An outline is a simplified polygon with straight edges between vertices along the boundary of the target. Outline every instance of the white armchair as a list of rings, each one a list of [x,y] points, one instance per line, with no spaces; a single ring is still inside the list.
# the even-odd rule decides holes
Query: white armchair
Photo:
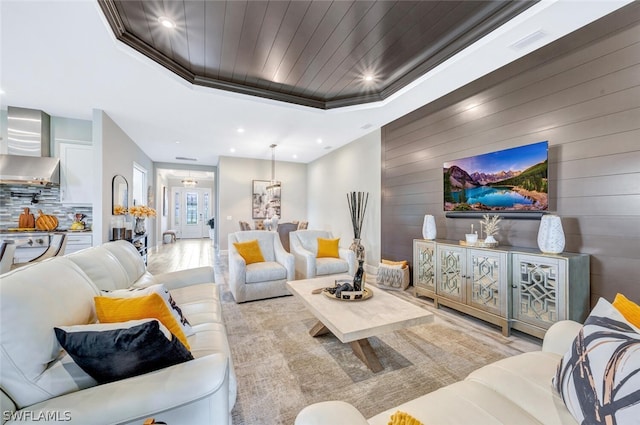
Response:
[[[229,287],[237,303],[281,296],[290,295],[285,283],[294,279],[295,273],[293,255],[285,251],[280,240],[278,233],[265,231],[251,230],[228,234],[229,260]],[[251,241],[257,240],[263,257],[265,261],[248,264],[235,248],[234,243]]]
[[[320,230],[298,230],[289,233],[290,241],[290,252],[295,256],[295,273],[296,279],[307,279],[322,276],[347,273],[352,276],[355,274],[357,264],[354,251],[344,248],[339,248],[339,258],[317,258],[318,246],[318,238],[330,239],[334,238],[331,232]]]

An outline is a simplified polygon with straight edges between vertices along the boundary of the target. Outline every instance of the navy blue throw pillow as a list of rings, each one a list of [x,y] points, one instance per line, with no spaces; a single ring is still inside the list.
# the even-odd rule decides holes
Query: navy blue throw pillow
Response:
[[[158,321],[154,320],[130,328],[100,331],[67,332],[58,328],[54,328],[56,336],[59,342],[79,367],[101,384],[139,375],[194,359],[192,355],[180,341],[173,334],[171,340],[167,339],[160,329]]]

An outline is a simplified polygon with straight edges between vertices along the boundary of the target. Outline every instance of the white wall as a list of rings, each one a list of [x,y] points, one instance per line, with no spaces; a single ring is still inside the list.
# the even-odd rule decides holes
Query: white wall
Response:
[[[309,164],[308,163],[307,206],[309,214],[309,228],[330,230],[335,237],[340,237],[340,247],[348,247],[354,239],[346,193],[353,192],[369,192],[369,199],[361,233],[361,239],[366,251],[366,263],[377,266],[380,260],[381,244],[381,221],[380,217],[381,205],[381,132],[379,129]]]
[[[94,246],[110,240],[110,228],[112,201],[112,179],[117,174],[124,176],[128,183],[129,189],[129,206],[132,206],[132,187],[133,163],[136,162],[147,170],[147,185],[153,185],[155,172],[153,162],[117,124],[103,110],[93,110],[93,137],[95,149],[100,153],[97,155],[99,163],[95,165],[99,168],[98,175],[102,176],[101,185],[102,189],[102,203],[101,208],[94,208]],[[147,219],[146,227],[149,235],[148,242],[149,246],[155,246],[156,237],[155,224],[155,218]],[[153,205],[149,205],[157,209],[157,201]],[[100,224],[96,227],[98,220]]]
[[[228,234],[239,231],[239,220],[246,221],[253,226],[252,209],[252,180],[271,180],[271,161],[241,158],[235,158],[222,156],[219,161],[218,169],[219,173],[219,197],[218,211],[216,218],[217,235],[220,249],[226,251],[228,243]],[[281,199],[281,213],[280,222],[300,221],[307,220],[307,165],[296,163],[276,161],[276,179],[282,182]]]

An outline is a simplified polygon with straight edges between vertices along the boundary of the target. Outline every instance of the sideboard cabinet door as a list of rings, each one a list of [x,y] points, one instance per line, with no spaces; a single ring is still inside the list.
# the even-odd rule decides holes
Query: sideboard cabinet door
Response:
[[[512,253],[512,283],[513,298],[512,327],[542,338],[547,329],[555,322],[567,319],[583,322],[589,310],[590,283],[589,278],[589,256],[582,254],[553,255]]]
[[[438,298],[446,298],[464,304],[466,303],[465,265],[466,255],[466,249],[459,246],[442,244],[437,244],[436,250],[437,258],[436,272],[437,276],[436,281]]]
[[[436,294],[435,275],[436,271],[435,258],[435,242],[426,240],[414,239],[413,255],[413,272],[414,292],[415,296],[425,296],[434,299]]]
[[[478,309],[506,318],[508,306],[508,264],[506,252],[474,249],[468,249],[468,253],[466,271],[468,286],[467,299],[467,304]]]

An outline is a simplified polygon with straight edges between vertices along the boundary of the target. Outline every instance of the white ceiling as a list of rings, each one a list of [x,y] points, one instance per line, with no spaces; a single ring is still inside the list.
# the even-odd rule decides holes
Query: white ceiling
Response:
[[[0,0],[1,43],[0,104],[3,110],[8,105],[45,110],[49,115],[91,120],[93,108],[104,110],[140,147],[153,161],[191,165],[217,165],[220,156],[272,159],[269,144],[276,143],[276,160],[308,163],[481,76],[510,62],[631,2],[631,0],[543,0],[491,34],[383,102],[326,111],[190,85],[162,67],[115,40],[96,2],[92,0],[58,1]],[[518,42],[537,32],[543,33],[541,37],[531,37],[532,43]],[[197,158],[197,162],[175,160],[176,156]]]

